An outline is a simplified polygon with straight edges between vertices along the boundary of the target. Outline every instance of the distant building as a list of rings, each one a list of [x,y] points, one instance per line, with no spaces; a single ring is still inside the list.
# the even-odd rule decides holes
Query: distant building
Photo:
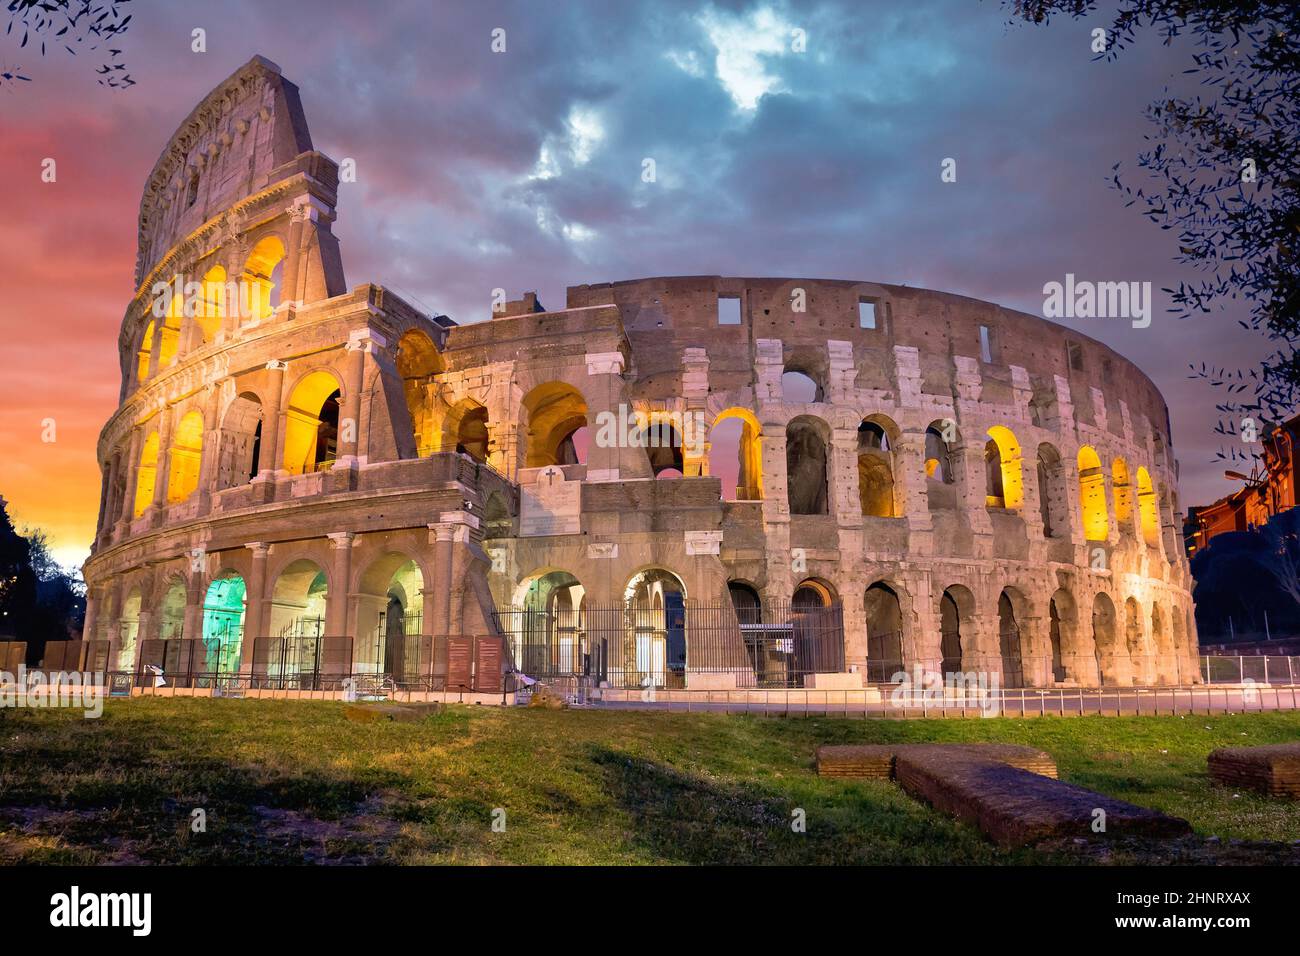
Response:
[[[1296,442],[1300,434],[1300,414],[1275,427],[1261,438],[1263,474],[1253,475],[1242,488],[1208,505],[1190,508],[1184,527],[1184,538],[1189,557],[1205,547],[1217,535],[1228,532],[1244,531],[1263,526],[1272,516],[1296,506]]]

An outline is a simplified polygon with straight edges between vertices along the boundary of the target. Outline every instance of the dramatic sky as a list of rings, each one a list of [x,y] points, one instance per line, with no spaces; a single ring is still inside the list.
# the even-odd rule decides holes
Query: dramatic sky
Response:
[[[1188,65],[1189,47],[1164,48],[1149,36],[1114,64],[1092,62],[1090,29],[1107,21],[1058,21],[1046,28],[1011,25],[997,0],[909,0],[897,3],[673,2],[506,3],[135,0],[133,25],[119,44],[137,85],[121,92],[95,85],[94,60],[52,52],[44,59],[0,35],[0,67],[18,67],[33,80],[0,88],[0,284],[6,359],[0,379],[0,489],[18,523],[48,530],[60,561],[79,564],[93,535],[99,489],[94,443],[119,394],[116,336],[131,289],[140,190],[159,152],[184,116],[211,88],[257,52],[276,62],[301,89],[315,146],[337,160],[355,158],[359,181],[341,187],[338,225],[348,282],[375,281],[464,323],[488,317],[492,287],[538,291],[544,305],[563,307],[565,285],[667,274],[721,274],[851,278],[926,286],[1041,313],[1043,283],[1070,274],[1099,281],[1142,280],[1159,289],[1191,276],[1173,260],[1174,240],[1124,204],[1104,180],[1114,162],[1132,166],[1147,128],[1140,109]],[[1160,295],[1150,329],[1109,318],[1072,323],[1131,358],[1153,378],[1170,403],[1185,504],[1205,503],[1231,489],[1214,463],[1214,393],[1185,377],[1188,361],[1235,362],[1260,352],[1229,314],[1180,323]],[[57,183],[41,183],[41,161],[57,159]],[[940,182],[940,163],[957,159],[957,183]],[[491,31],[506,29],[506,53],[491,52]],[[207,52],[191,52],[191,32],[206,29]],[[640,179],[645,158],[656,161],[657,183]],[[790,50],[795,28],[806,30],[806,52]]]

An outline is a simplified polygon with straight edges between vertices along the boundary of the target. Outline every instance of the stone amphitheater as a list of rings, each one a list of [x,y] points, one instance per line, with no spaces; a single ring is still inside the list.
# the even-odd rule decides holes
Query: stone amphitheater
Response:
[[[1112,350],[1066,327],[963,296],[865,281],[684,276],[571,286],[562,311],[485,288],[482,320],[463,324],[423,311],[379,284],[348,286],[334,232],[341,166],[314,150],[297,88],[258,56],[214,89],[181,124],[148,176],[141,204],[135,290],[120,331],[121,398],[97,445],[103,486],[97,536],[87,565],[86,634],[110,669],[131,671],[187,647],[194,670],[285,680],[366,673],[429,688],[453,686],[467,667],[488,685],[517,670],[541,679],[584,677],[608,686],[849,688],[889,680],[899,670],[992,675],[1009,687],[1196,683],[1197,646],[1166,404],[1149,378]]]

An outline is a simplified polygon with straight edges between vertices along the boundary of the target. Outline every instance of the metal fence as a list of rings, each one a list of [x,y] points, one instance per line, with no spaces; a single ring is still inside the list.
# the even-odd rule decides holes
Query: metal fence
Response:
[[[704,683],[749,687],[802,687],[809,674],[843,672],[845,665],[841,607],[803,607],[782,603],[739,610],[729,603],[709,604],[691,601],[663,606],[634,604],[541,610],[511,606],[495,611],[496,625],[509,641],[516,666],[529,677],[546,682],[565,682],[580,677],[613,687],[681,689]]]
[[[1201,656],[1201,677],[1208,684],[1237,684],[1251,681],[1255,683],[1289,685],[1295,684],[1300,677],[1300,656]]]

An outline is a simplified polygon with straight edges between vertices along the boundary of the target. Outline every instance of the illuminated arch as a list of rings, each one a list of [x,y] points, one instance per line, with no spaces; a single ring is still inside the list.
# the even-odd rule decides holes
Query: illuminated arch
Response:
[[[182,418],[175,431],[170,452],[168,475],[167,504],[174,504],[184,501],[198,488],[202,453],[204,424],[202,412],[195,410],[188,413]]]
[[[1089,541],[1105,541],[1109,535],[1109,522],[1106,505],[1105,484],[1100,458],[1093,448],[1085,445],[1079,448],[1077,460],[1081,514],[1085,539]]]
[[[1112,476],[1112,493],[1117,526],[1120,533],[1125,534],[1133,531],[1133,506],[1128,465],[1124,458],[1116,457],[1112,462],[1111,470]]]
[[[1023,506],[1023,482],[1021,449],[1015,435],[1006,427],[998,425],[988,429],[989,442],[987,447],[986,464],[990,474],[986,502],[989,507],[1001,507],[1017,511]]]
[[[152,319],[147,325],[144,332],[140,347],[137,351],[137,384],[143,383],[149,378],[150,364],[155,333],[155,323]]]
[[[537,386],[529,392],[522,403],[526,416],[525,468],[581,463],[585,459],[588,406],[576,388],[563,382],[549,382]]]
[[[1161,532],[1158,503],[1150,475],[1145,467],[1139,467],[1137,474],[1138,503],[1143,539],[1147,545],[1154,547],[1158,546]]]
[[[204,342],[209,343],[213,341],[217,333],[221,328],[222,321],[226,314],[227,283],[227,273],[223,266],[215,265],[204,274],[201,284],[202,290],[202,300],[199,304],[195,318],[201,330]]]
[[[762,464],[761,427],[753,412],[745,408],[731,407],[718,414],[713,423],[709,435],[708,475],[720,478],[723,500],[752,501],[762,499]]]
[[[316,370],[304,377],[295,387],[290,396],[284,419],[284,447],[283,466],[288,474],[295,475],[320,470],[334,459],[337,449],[340,385],[338,380],[330,371]]]
[[[140,617],[143,602],[141,589],[138,585],[131,588],[123,603],[119,618],[119,647],[114,669],[121,671],[134,671],[139,633]]]
[[[416,560],[404,552],[392,551],[381,555],[361,572],[354,587],[356,615],[356,646],[354,658],[358,670],[374,673],[388,673],[398,682],[412,679],[431,662],[420,659],[421,645],[417,638],[426,631],[423,613],[424,572]]]
[[[240,575],[232,571],[225,571],[212,581],[206,591],[203,604],[202,634],[208,671],[216,672],[238,672],[242,653],[246,607],[246,583]]]
[[[329,585],[325,572],[312,560],[300,557],[283,568],[277,576],[272,590],[271,613],[268,628],[268,636],[316,638],[323,636]]]
[[[258,321],[270,317],[281,299],[280,280],[285,252],[284,244],[276,235],[266,236],[256,243],[245,261],[242,282],[240,309],[245,313],[240,317],[253,321]]]
[[[171,365],[175,360],[179,350],[181,329],[184,317],[185,295],[169,295],[160,333],[156,335],[158,342],[158,352],[154,371],[161,371]]]
[[[894,474],[894,449],[899,433],[897,426],[885,416],[874,415],[862,420],[857,429],[857,463],[859,500],[863,516],[886,517],[897,517],[900,511]]]
[[[133,512],[134,517],[139,518],[152,503],[154,498],[159,452],[159,434],[156,430],[151,432],[143,444],[140,455]]]
[[[439,434],[434,418],[433,403],[429,388],[433,376],[443,371],[444,363],[431,337],[421,329],[409,329],[398,341],[396,362],[398,373],[402,380],[405,397],[412,424],[416,448],[420,458],[447,448],[439,444]]]

